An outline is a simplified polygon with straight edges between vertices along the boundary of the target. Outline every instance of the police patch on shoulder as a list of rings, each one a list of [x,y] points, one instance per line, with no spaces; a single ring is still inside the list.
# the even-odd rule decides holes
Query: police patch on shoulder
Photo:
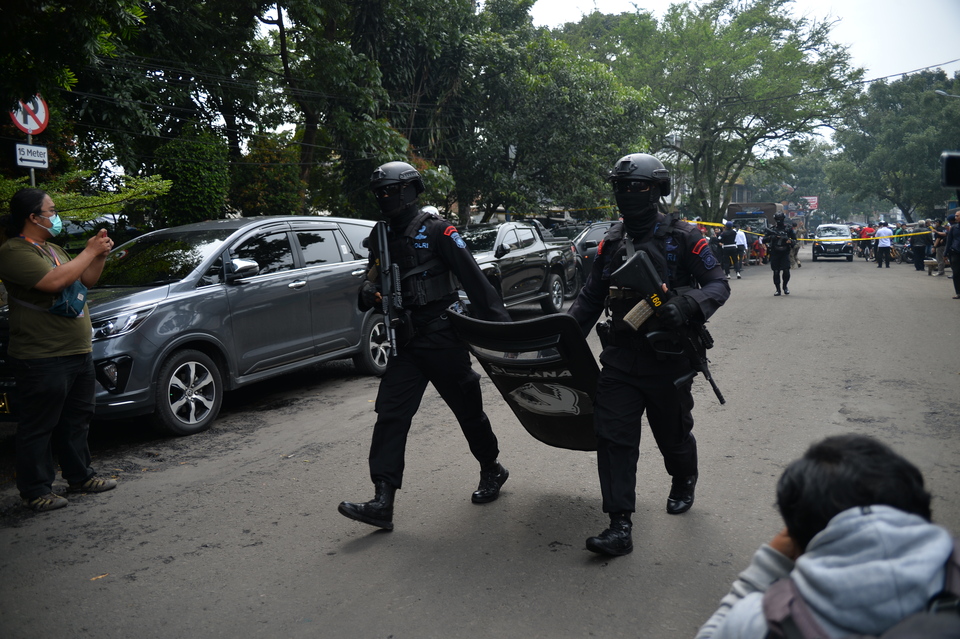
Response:
[[[709,270],[720,265],[716,258],[712,250],[706,250],[700,252],[699,256],[702,261],[705,268]]]
[[[459,249],[466,249],[466,243],[459,234],[454,226],[448,226],[444,231],[444,235],[449,236]]]

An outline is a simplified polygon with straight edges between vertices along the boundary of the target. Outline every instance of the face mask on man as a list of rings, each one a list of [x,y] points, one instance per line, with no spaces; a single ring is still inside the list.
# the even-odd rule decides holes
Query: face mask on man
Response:
[[[62,232],[62,222],[58,214],[55,214],[51,217],[41,216],[51,221],[52,226],[48,228],[42,224],[35,222],[34,223],[50,233],[54,238]]]
[[[627,231],[634,237],[644,237],[653,227],[657,218],[656,204],[659,199],[659,188],[655,185],[648,181],[632,180],[634,181],[623,180],[614,183],[616,201]]]
[[[412,184],[395,184],[380,189],[375,193],[379,207],[383,216],[388,219],[400,216],[417,198],[417,194],[415,189]]]

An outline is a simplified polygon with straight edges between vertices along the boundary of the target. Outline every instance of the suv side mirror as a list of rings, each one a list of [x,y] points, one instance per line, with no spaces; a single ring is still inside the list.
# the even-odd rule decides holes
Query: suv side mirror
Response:
[[[227,263],[226,274],[226,278],[227,282],[234,282],[240,279],[258,274],[260,269],[259,265],[256,261],[236,258]]]
[[[499,259],[503,257],[510,252],[510,248],[505,244],[500,244],[496,249],[494,253],[495,258]]]

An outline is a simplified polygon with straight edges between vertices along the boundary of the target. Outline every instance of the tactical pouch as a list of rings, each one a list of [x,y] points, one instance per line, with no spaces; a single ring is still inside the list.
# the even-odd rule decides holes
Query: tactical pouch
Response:
[[[411,311],[405,310],[399,318],[395,325],[395,329],[396,341],[398,346],[403,346],[409,343],[413,338],[415,333],[413,323]]]
[[[601,346],[601,348],[605,348],[611,344],[611,333],[612,331],[611,320],[607,320],[596,325],[596,331],[598,335]]]

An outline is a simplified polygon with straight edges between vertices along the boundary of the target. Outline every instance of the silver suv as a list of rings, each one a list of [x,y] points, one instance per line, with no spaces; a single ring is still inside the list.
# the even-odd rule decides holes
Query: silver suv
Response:
[[[88,295],[93,332],[93,354],[98,384],[96,417],[120,419],[150,413],[162,429],[181,436],[208,429],[218,413],[225,391],[329,360],[351,357],[361,373],[379,375],[385,370],[387,356],[381,315],[357,310],[357,291],[366,271],[367,250],[362,246],[374,223],[358,219],[290,216],[218,220],[160,230],[141,236],[114,249],[108,257],[101,279]],[[0,315],[5,360],[6,309]]]

